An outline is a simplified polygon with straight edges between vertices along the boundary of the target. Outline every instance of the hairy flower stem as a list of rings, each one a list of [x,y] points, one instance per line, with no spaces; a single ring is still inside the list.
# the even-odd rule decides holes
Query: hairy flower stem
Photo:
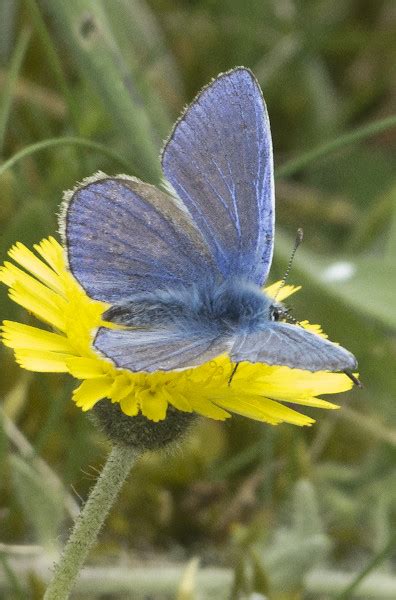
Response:
[[[137,456],[136,450],[123,445],[114,445],[106,463],[97,481],[91,491],[85,505],[76,520],[71,534],[58,564],[55,569],[54,577],[50,583],[44,596],[44,600],[63,600],[69,597],[79,572],[96,540],[101,528],[131,469]]]

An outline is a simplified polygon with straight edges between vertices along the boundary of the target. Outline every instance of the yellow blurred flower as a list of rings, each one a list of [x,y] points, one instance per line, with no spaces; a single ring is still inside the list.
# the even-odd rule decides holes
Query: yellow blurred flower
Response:
[[[97,354],[90,344],[97,327],[111,325],[102,321],[101,316],[108,305],[89,298],[67,269],[62,246],[51,236],[34,246],[36,254],[21,243],[15,244],[8,253],[14,263],[6,262],[0,269],[0,281],[9,287],[10,298],[48,326],[51,330],[5,320],[2,327],[2,342],[13,349],[17,363],[26,370],[46,372],[66,372],[83,381],[73,394],[74,401],[83,411],[87,411],[103,398],[119,404],[123,413],[132,417],[140,413],[153,421],[164,420],[169,404],[180,411],[193,412],[221,421],[235,413],[274,425],[284,422],[300,425],[311,425],[315,420],[289,407],[285,403],[332,409],[338,406],[316,397],[320,394],[340,393],[351,388],[352,382],[342,373],[312,372],[262,364],[241,363],[230,386],[228,382],[232,369],[230,360],[226,355],[195,368],[182,371],[147,373],[136,373],[114,367],[112,363]],[[288,285],[283,287],[277,298],[280,302],[300,288]],[[274,295],[279,289],[279,283],[266,288],[267,295]],[[302,325],[320,332],[320,328],[303,321]]]

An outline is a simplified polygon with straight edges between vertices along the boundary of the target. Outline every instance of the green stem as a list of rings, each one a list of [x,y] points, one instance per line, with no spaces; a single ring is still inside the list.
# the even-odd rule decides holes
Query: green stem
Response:
[[[0,166],[0,176],[8,169],[24,158],[42,150],[52,147],[64,145],[74,145],[88,148],[96,151],[110,158],[119,164],[124,169],[128,172],[130,169],[130,165],[110,149],[103,145],[83,138],[75,137],[62,137],[58,138],[49,138],[28,146],[16,153]]]
[[[13,597],[17,600],[23,600],[24,596],[24,591],[22,587],[18,578],[18,574],[12,569],[9,564],[8,559],[5,553],[0,551],[0,562],[11,589],[14,595]]]
[[[347,600],[351,598],[353,594],[358,588],[361,583],[374,569],[382,563],[385,559],[394,549],[396,545],[396,535],[393,535],[389,541],[381,551],[377,553],[361,572],[357,575],[347,587],[339,594],[335,598],[335,600]]]
[[[66,600],[69,596],[79,573],[91,549],[95,543],[101,528],[131,469],[136,457],[136,450],[123,445],[115,445],[112,450],[106,463],[96,483],[90,493],[87,501],[76,521],[71,534],[58,564],[55,569],[55,574],[44,596],[44,600]]]
[[[396,126],[396,114],[392,116],[376,121],[349,133],[342,135],[311,150],[294,160],[289,161],[285,164],[276,170],[276,178],[283,178],[294,174],[300,171],[308,165],[316,161],[322,157],[346,146],[352,144]]]

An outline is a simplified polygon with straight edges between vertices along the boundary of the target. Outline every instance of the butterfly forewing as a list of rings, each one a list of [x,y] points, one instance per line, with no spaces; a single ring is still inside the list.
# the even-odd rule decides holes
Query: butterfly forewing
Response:
[[[354,370],[358,366],[355,357],[345,349],[301,327],[285,323],[269,323],[267,327],[262,331],[238,337],[230,353],[232,360],[236,362],[248,361],[254,363],[265,363],[271,365],[286,366],[311,371],[335,371]]]
[[[100,173],[95,179],[91,179],[79,186],[67,197],[63,220],[63,227],[69,266],[72,273],[91,298],[107,302],[121,302],[140,292],[151,292],[173,286],[188,285],[209,275],[215,276],[217,272],[206,245],[187,213],[177,206],[173,199],[153,186],[125,176],[108,177]]]
[[[274,229],[274,193],[272,147],[269,120],[260,88],[253,74],[248,69],[238,68],[220,76],[202,91],[178,121],[163,151],[162,160],[164,174],[188,209],[206,241],[223,276],[243,277],[260,285],[266,280],[272,258]]]

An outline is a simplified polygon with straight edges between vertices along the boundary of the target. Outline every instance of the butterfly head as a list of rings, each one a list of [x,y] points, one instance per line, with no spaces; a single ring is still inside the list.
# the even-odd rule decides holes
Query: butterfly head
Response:
[[[269,308],[269,320],[275,322],[282,321],[286,321],[290,323],[297,323],[296,319],[291,315],[291,309],[287,307],[281,303],[273,301]]]

